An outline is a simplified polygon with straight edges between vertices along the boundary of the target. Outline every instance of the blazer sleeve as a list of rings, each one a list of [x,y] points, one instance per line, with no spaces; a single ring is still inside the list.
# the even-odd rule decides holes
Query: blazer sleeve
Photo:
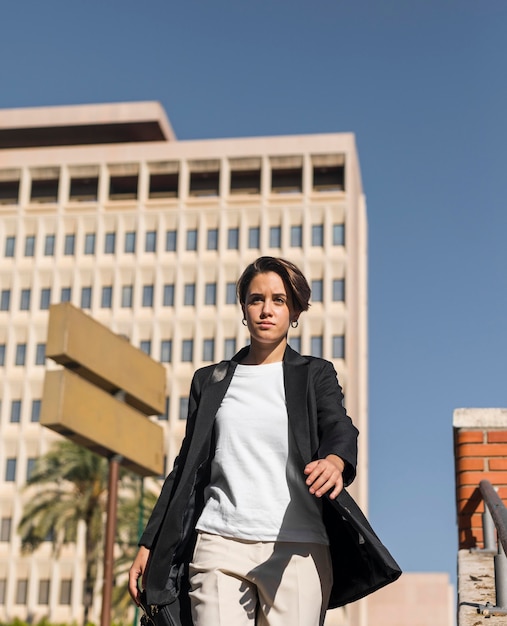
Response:
[[[165,480],[158,498],[144,531],[139,541],[139,545],[151,549],[155,541],[163,521],[173,493],[176,486],[182,469],[184,465],[188,450],[195,426],[195,419],[201,393],[201,384],[198,370],[192,380],[190,393],[185,436],[182,443],[179,453],[175,460],[172,470]]]
[[[324,458],[330,454],[335,454],[344,460],[345,468],[343,473],[344,485],[348,485],[355,479],[357,460],[357,443],[358,431],[347,414],[343,404],[343,394],[337,378],[337,374],[331,362],[320,360],[321,366],[315,374],[314,383],[315,400],[317,409],[317,418],[319,442],[317,458]]]

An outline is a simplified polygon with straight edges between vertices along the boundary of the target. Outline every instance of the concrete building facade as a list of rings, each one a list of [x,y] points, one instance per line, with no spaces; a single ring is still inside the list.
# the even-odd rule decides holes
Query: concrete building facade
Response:
[[[235,295],[235,282],[246,265],[260,255],[284,256],[300,266],[312,286],[312,306],[289,336],[289,343],[302,353],[325,357],[334,363],[344,390],[347,409],[361,433],[358,477],[351,492],[365,510],[367,502],[367,235],[366,210],[354,137],[350,133],[188,141],[178,141],[160,104],[146,103],[0,110],[0,493],[0,619],[48,616],[53,621],[79,621],[82,615],[83,545],[66,546],[58,559],[52,558],[49,544],[30,555],[22,555],[16,529],[23,511],[23,486],[36,458],[47,451],[56,436],[38,423],[45,367],[45,346],[49,304],[68,300],[160,361],[167,368],[167,401],[165,415],[152,417],[165,427],[167,466],[171,465],[183,436],[191,375],[196,368],[231,356],[248,341]],[[329,618],[336,624],[366,626],[366,613],[359,604]]]

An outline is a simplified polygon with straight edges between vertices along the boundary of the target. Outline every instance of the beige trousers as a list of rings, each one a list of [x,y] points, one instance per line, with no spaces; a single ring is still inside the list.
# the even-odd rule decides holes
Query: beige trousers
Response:
[[[312,543],[282,542],[259,542],[225,538],[207,533],[199,533],[189,571],[190,577],[190,596],[194,626],[319,626],[323,624],[332,583],[332,569],[328,546]]]

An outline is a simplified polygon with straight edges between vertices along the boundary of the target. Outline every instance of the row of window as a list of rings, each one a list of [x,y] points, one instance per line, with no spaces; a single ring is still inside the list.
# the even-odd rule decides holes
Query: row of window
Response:
[[[158,246],[163,245],[166,252],[177,252],[178,238],[178,230],[166,230],[162,241],[158,244],[158,234],[156,230],[151,230],[144,233],[144,253],[155,253]],[[237,250],[240,246],[240,228],[227,228],[225,246],[229,250]],[[270,226],[268,233],[268,244],[270,248],[280,248],[282,243],[282,226]],[[247,248],[259,250],[261,242],[261,228],[256,226],[248,228]],[[313,224],[311,228],[311,245],[315,247],[322,247],[324,243],[324,224]],[[289,240],[291,247],[303,247],[303,225],[291,225]],[[209,228],[206,233],[206,250],[218,250],[220,241],[219,228]],[[106,232],[104,236],[103,247],[104,254],[115,254],[117,247],[117,232]],[[96,233],[85,233],[82,245],[82,250],[84,255],[94,255],[96,251]],[[137,231],[127,231],[124,236],[123,249],[124,253],[135,253],[137,246]],[[73,256],[76,252],[76,236],[73,232],[64,235],[63,248],[63,256]],[[184,244],[187,251],[196,251],[198,247],[198,229],[188,229],[185,234],[185,240]],[[341,246],[345,244],[345,233],[344,224],[334,224],[332,230],[332,245]],[[44,236],[43,256],[55,256],[56,234],[48,234]],[[30,234],[25,237],[23,250],[25,257],[34,257],[36,253],[36,235]],[[16,236],[10,235],[5,238],[4,257],[13,258],[16,254]]]
[[[139,346],[142,351],[164,363],[172,363],[173,353],[173,339],[165,339],[160,342],[159,355],[152,355],[152,340],[141,340]],[[201,359],[204,362],[213,362],[215,358],[215,338],[203,339]],[[194,362],[194,339],[182,339],[180,361],[185,362]],[[26,366],[27,348],[27,343],[17,343],[15,350],[14,366]],[[311,336],[310,341],[310,353],[314,356],[322,356],[322,336]],[[224,359],[230,359],[236,353],[236,338],[225,338],[224,343]],[[332,351],[333,358],[344,358],[344,346],[338,344],[342,335],[333,336]],[[45,343],[37,343],[35,349],[35,365],[45,365]],[[6,358],[6,344],[0,344],[0,366],[5,366]],[[300,337],[295,336],[290,338],[291,343],[296,351],[301,352]],[[11,422],[19,422],[19,413],[11,412]]]
[[[5,482],[16,482],[16,475],[17,471],[18,459],[14,457],[6,459],[5,472]],[[29,479],[34,469],[36,461],[36,458],[27,458],[26,476],[26,480]]]
[[[334,335],[331,339],[331,359],[345,359],[345,335]],[[202,362],[215,362],[215,338],[203,339],[202,348]],[[183,339],[181,346],[181,362],[190,362],[194,361],[194,339]],[[163,363],[168,363],[172,361],[173,343],[171,339],[160,341],[159,359]],[[10,405],[9,422],[14,423],[20,423],[22,414],[22,399],[12,399]],[[323,336],[310,336],[310,355],[323,358]],[[225,338],[223,349],[223,358],[230,359],[237,351],[236,338]],[[41,399],[32,399],[30,414],[30,422],[40,422]],[[289,339],[290,347],[301,353],[301,337],[292,335]],[[180,398],[179,418],[185,420],[188,398]],[[152,351],[152,342],[147,340],[140,343],[140,348],[150,356]],[[13,465],[6,474],[6,481],[15,481],[15,458]],[[169,419],[169,399],[168,397],[165,414],[159,416],[160,420]],[[43,347],[40,350],[40,359],[44,358],[45,344],[37,344]],[[23,352],[27,351],[25,346]],[[43,360],[38,364],[43,364]]]
[[[14,604],[19,605],[26,605],[28,596],[28,579],[18,579],[16,583]],[[72,579],[62,579],[60,582],[59,605],[70,605],[72,597]],[[48,605],[50,598],[50,579],[39,579],[37,604],[42,605]],[[0,579],[0,605],[6,605],[7,585],[7,579]]]
[[[318,162],[318,157],[313,157],[311,189],[315,192],[343,191],[345,183],[345,168],[342,155],[327,155],[327,163]],[[276,194],[303,192],[303,157],[292,157],[291,162],[279,163],[271,161],[270,176],[270,192]],[[188,195],[192,197],[214,197],[220,195],[220,162],[216,160],[207,162],[200,161],[198,166],[190,166],[188,182]],[[236,167],[231,162],[229,194],[260,194],[262,189],[262,174],[260,158],[250,161],[250,166],[243,160],[243,167]],[[182,195],[179,163],[174,163],[164,172],[150,172],[148,186],[148,199],[167,198],[176,198]],[[56,169],[42,177],[33,170],[30,191],[30,203],[58,203],[60,183],[59,171]],[[108,195],[108,200],[137,200],[139,196],[139,172],[132,173],[116,174],[110,171]],[[97,202],[99,198],[99,178],[98,169],[95,175],[71,175],[68,199],[72,201]],[[19,178],[0,180],[0,204],[19,204],[20,182]]]
[[[118,304],[122,308],[133,308],[134,294],[134,286],[130,284],[121,286],[120,300]],[[196,283],[183,283],[182,302],[184,306],[196,306]],[[333,279],[332,283],[331,298],[332,302],[340,302],[345,300],[345,279]],[[203,304],[212,306],[217,304],[217,283],[211,282],[204,285]],[[141,307],[154,307],[155,287],[151,285],[142,285],[141,298]],[[106,285],[101,288],[100,295],[100,308],[113,308],[113,285]],[[310,281],[313,303],[324,301],[324,282],[321,278]],[[163,284],[162,295],[162,306],[174,306],[175,300],[175,284]],[[82,309],[90,309],[92,305],[92,287],[81,287],[79,304]],[[29,310],[31,305],[32,291],[29,287],[20,290],[19,310]],[[225,286],[225,304],[236,304],[236,282],[227,282]],[[0,290],[0,311],[11,311],[11,289]],[[47,310],[51,302],[51,288],[42,288],[40,292],[39,303],[39,310]],[[63,287],[60,292],[60,302],[71,302],[72,291],[70,287]]]

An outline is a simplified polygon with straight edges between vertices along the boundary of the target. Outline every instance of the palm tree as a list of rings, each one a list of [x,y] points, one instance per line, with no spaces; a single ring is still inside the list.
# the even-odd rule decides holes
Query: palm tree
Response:
[[[48,453],[37,460],[35,467],[27,483],[27,488],[35,488],[35,491],[25,505],[18,531],[21,535],[22,549],[27,552],[33,551],[44,541],[51,537],[56,554],[63,544],[76,541],[79,521],[85,524],[85,555],[86,561],[85,572],[84,625],[88,620],[100,559],[103,552],[104,525],[103,520],[107,497],[108,477],[108,460],[65,439],[56,443]]]

